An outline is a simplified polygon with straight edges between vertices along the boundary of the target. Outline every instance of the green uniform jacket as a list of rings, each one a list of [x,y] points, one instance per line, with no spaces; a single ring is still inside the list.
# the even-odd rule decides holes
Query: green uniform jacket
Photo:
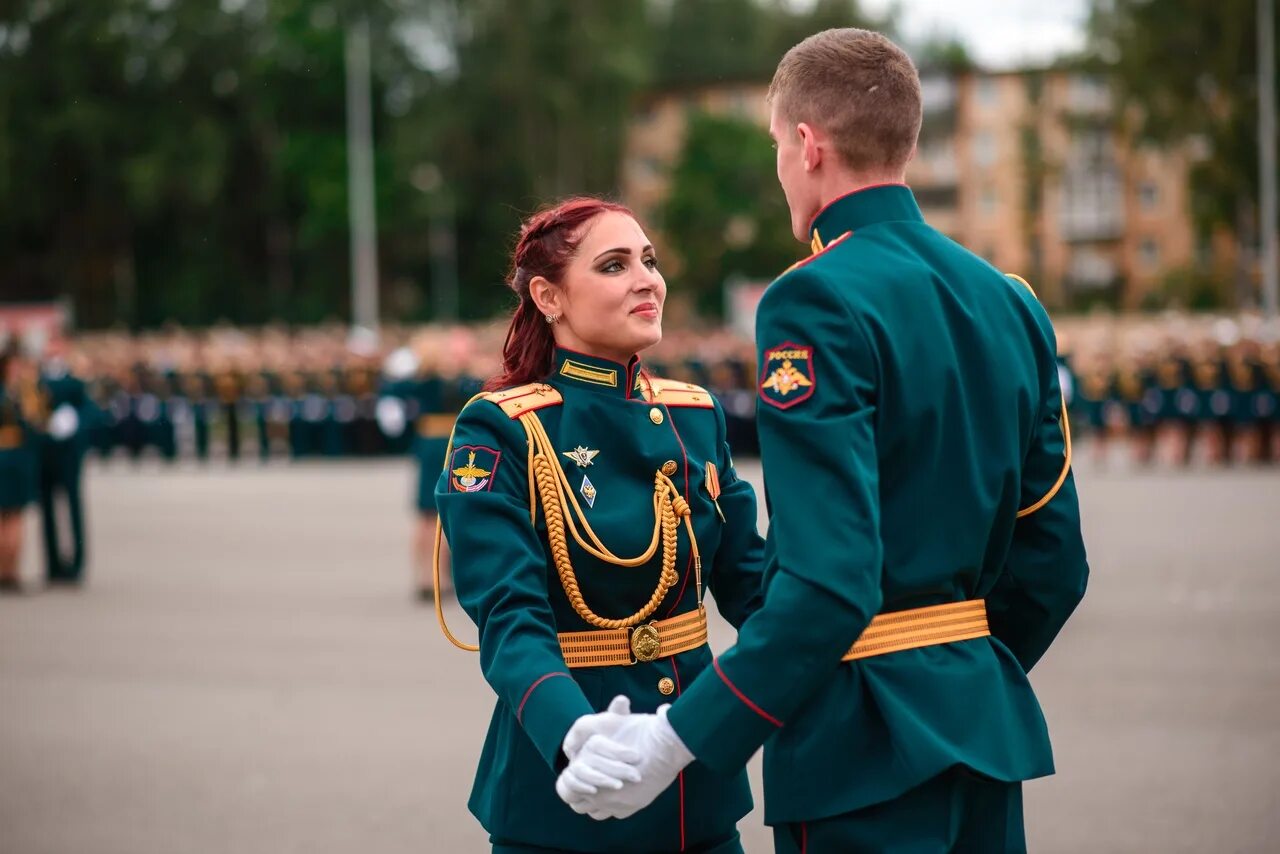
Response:
[[[770,514],[764,605],[741,628],[737,643],[673,705],[669,721],[701,763],[728,773],[765,743],[766,821],[772,824],[831,817],[894,798],[952,766],[963,765],[1000,780],[1019,781],[1053,773],[1053,763],[1044,720],[1026,674],[1047,648],[1084,593],[1087,569],[1072,478],[1041,511],[1016,521],[1015,513],[1050,492],[1063,469],[1064,445],[1055,340],[1048,317],[1031,292],[925,224],[910,190],[895,184],[844,196],[819,213],[813,227],[826,249],[781,276],[763,296],[756,321],[760,363],[758,420]],[[994,636],[842,663],[841,657],[877,613],[985,597]]]
[[[480,667],[498,697],[468,806],[494,838],[564,850],[598,852],[675,851],[728,833],[753,804],[742,768],[717,771],[696,763],[654,804],[627,820],[599,822],[571,811],[553,791],[565,735],[578,717],[604,709],[616,694],[629,695],[634,712],[650,712],[671,699],[712,662],[708,647],[629,666],[567,669],[556,633],[594,630],[570,605],[552,560],[541,510],[535,527],[530,518],[526,436],[523,425],[483,398],[468,405],[457,420],[453,452],[437,486],[436,499],[452,553],[454,583],[461,604],[479,628]],[[713,591],[719,611],[736,627],[759,605],[764,549],[756,527],[756,500],[751,485],[734,474],[719,404],[683,407],[646,402],[637,360],[627,365],[558,350],[556,372],[546,381],[562,394],[564,403],[537,411],[589,523],[606,547],[622,558],[643,554],[653,536],[655,472],[669,463],[670,476],[690,505],[702,562],[702,580]],[[627,569],[591,558],[569,538],[570,555],[586,604],[601,617],[623,618],[639,610],[653,595],[659,576],[661,549],[647,565]],[[651,619],[664,619],[696,610],[697,597],[687,531],[680,525],[676,566],[680,576]],[[719,467],[721,521],[708,487],[706,463]],[[579,450],[600,452],[582,467],[562,454]],[[665,696],[658,686],[666,678],[676,693]]]

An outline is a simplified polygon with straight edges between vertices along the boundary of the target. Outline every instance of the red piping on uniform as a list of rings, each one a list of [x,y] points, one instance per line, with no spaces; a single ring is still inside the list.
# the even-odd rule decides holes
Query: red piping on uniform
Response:
[[[568,678],[569,674],[562,672],[551,672],[540,677],[528,688],[523,697],[517,711],[517,721],[522,724],[522,715],[523,709],[533,691],[543,682],[550,678],[559,676]]]
[[[729,680],[720,667],[717,659],[713,659],[713,667],[722,680],[737,697],[741,701],[757,714],[775,726],[780,728],[785,725],[779,720],[766,712],[748,698]]]
[[[801,854],[807,854],[807,823],[801,822]]]
[[[798,261],[789,268],[786,272],[801,268],[823,255],[841,243],[854,233],[851,231],[847,231],[842,234],[828,243],[819,251]]]
[[[678,776],[680,786],[679,790],[680,802],[680,817],[681,851],[685,850],[686,841],[685,814],[684,771],[682,770]],[[679,697],[682,691],[680,679],[676,662],[675,656],[672,656],[670,660],[676,687],[676,696]]]
[[[838,196],[821,207],[811,218],[808,225],[808,231],[812,232],[814,223],[819,216],[836,203],[846,198],[868,190],[887,187],[902,187],[906,188],[908,185],[902,182],[887,182],[865,186]]]
[[[667,410],[668,422],[680,446],[684,464],[684,492],[685,500],[688,501],[689,491],[689,467],[687,451],[668,407]],[[680,603],[687,587],[688,579],[691,574],[687,565],[684,580],[681,587],[680,592],[667,615],[671,616]],[[689,563],[692,563],[692,550],[691,548]],[[696,592],[701,596],[701,591]],[[665,407],[665,404],[659,404]]]
[[[680,807],[680,851],[684,851],[686,846],[685,813],[684,780],[685,774],[682,770],[678,775],[679,785]]]

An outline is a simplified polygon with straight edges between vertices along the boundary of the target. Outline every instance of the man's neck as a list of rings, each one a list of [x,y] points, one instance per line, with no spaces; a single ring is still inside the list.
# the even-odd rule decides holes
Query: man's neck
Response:
[[[837,199],[871,187],[898,184],[905,184],[905,174],[903,170],[886,170],[873,172],[857,173],[845,170],[833,170],[825,175],[820,186],[820,203],[817,210],[821,211]]]

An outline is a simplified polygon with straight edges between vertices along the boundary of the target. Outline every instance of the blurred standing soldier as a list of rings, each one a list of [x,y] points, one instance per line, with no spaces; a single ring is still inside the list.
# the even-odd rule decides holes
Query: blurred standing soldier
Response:
[[[1124,410],[1130,449],[1135,462],[1144,466],[1150,464],[1154,447],[1155,423],[1143,404],[1151,381],[1143,353],[1127,350],[1122,356],[1115,383],[1117,393]]]
[[[62,341],[51,343],[41,376],[51,410],[40,466],[40,498],[46,559],[46,579],[50,585],[78,585],[82,582],[86,550],[85,525],[82,491],[83,458],[87,447],[87,426],[94,420],[96,407],[87,396],[85,382],[71,374],[64,357]],[[69,558],[59,531],[59,498],[65,502],[71,537]]]
[[[375,408],[375,418],[388,454],[402,455],[408,452],[413,439],[411,427],[417,418],[419,404],[416,393],[416,382],[414,376],[417,370],[417,359],[409,348],[403,346],[390,353],[384,363],[382,379]]]
[[[20,352],[17,342],[11,340],[0,351],[0,594],[20,593],[21,589],[18,574],[24,536],[24,510],[35,498],[38,491],[39,436],[37,431],[43,408],[39,398],[40,392],[31,367]]]
[[[1260,357],[1261,371],[1261,380],[1259,392],[1255,396],[1254,410],[1257,414],[1260,431],[1260,453],[1262,462],[1275,462],[1280,460],[1280,341],[1270,341],[1262,348]]]
[[[1212,465],[1221,464],[1227,457],[1231,439],[1230,432],[1230,396],[1224,362],[1218,346],[1211,341],[1203,341],[1197,349],[1196,357],[1192,367],[1192,379],[1196,395],[1196,436],[1203,444],[1206,461]]]
[[[1263,384],[1262,368],[1257,360],[1256,343],[1248,339],[1243,339],[1228,350],[1226,374],[1228,379],[1231,402],[1231,417],[1236,440],[1235,454],[1228,457],[1229,462],[1235,459],[1248,463],[1257,461],[1261,456],[1259,414],[1254,407]]]
[[[224,361],[216,370],[213,377],[214,390],[220,415],[224,425],[228,461],[235,462],[239,460],[241,440],[240,433],[240,405],[242,394],[242,385],[241,380],[230,363]]]
[[[1106,410],[1112,394],[1112,375],[1109,357],[1102,354],[1091,354],[1080,368],[1079,381],[1075,389],[1078,402],[1078,410],[1083,414],[1093,439],[1093,456],[1096,464],[1105,464],[1110,436]]]
[[[265,463],[269,461],[271,455],[270,416],[273,399],[270,376],[264,367],[258,370],[250,370],[246,372],[245,403],[255,427],[259,461]]]
[[[433,599],[433,583],[432,564],[437,512],[434,491],[445,464],[450,435],[461,406],[455,399],[463,393],[455,381],[456,393],[448,394],[446,390],[450,383],[436,371],[437,359],[445,356],[431,349],[438,342],[420,341],[415,434],[412,451],[418,469],[418,485],[416,501],[417,519],[414,543],[417,596],[424,603]],[[440,560],[442,586],[450,577],[450,556],[446,544],[442,544]],[[450,412],[448,400],[460,408]]]
[[[687,766],[733,774],[764,744],[765,815],[779,852],[970,851],[986,854],[1025,851],[1021,782],[1054,773],[1045,719],[1027,676],[1082,598],[1087,572],[1052,325],[1033,292],[927,225],[903,177],[921,127],[921,84],[909,57],[885,37],[864,30],[836,29],[814,35],[786,53],[772,81],[770,132],[795,237],[811,241],[815,252],[771,283],[757,310],[759,430],[770,511],[762,605],[739,629],[736,644],[682,690],[667,714],[596,716],[575,722],[568,739],[596,732],[574,761],[621,746],[640,753],[639,779],[584,799],[589,815],[627,817],[668,787]]]
[[[203,464],[209,460],[210,434],[210,399],[208,379],[201,364],[194,362],[187,366],[177,379],[177,393],[181,395],[189,415],[193,451],[196,459]]]
[[[1192,450],[1191,431],[1197,406],[1197,398],[1190,385],[1187,365],[1181,354],[1181,344],[1169,338],[1166,342],[1162,358],[1156,368],[1157,383],[1162,397],[1160,432],[1170,446],[1169,457],[1176,464],[1185,465],[1189,462]]]

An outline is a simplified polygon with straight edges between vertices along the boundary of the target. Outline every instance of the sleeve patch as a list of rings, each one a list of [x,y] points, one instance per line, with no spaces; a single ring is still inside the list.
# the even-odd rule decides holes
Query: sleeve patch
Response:
[[[501,456],[501,451],[483,446],[468,446],[459,446],[454,450],[449,463],[450,475],[449,492],[471,493],[491,490],[493,481]]]
[[[788,341],[774,347],[767,348],[762,352],[759,397],[766,403],[780,409],[789,409],[809,399],[816,389],[816,376],[813,359],[813,348],[807,345],[796,344]]]

